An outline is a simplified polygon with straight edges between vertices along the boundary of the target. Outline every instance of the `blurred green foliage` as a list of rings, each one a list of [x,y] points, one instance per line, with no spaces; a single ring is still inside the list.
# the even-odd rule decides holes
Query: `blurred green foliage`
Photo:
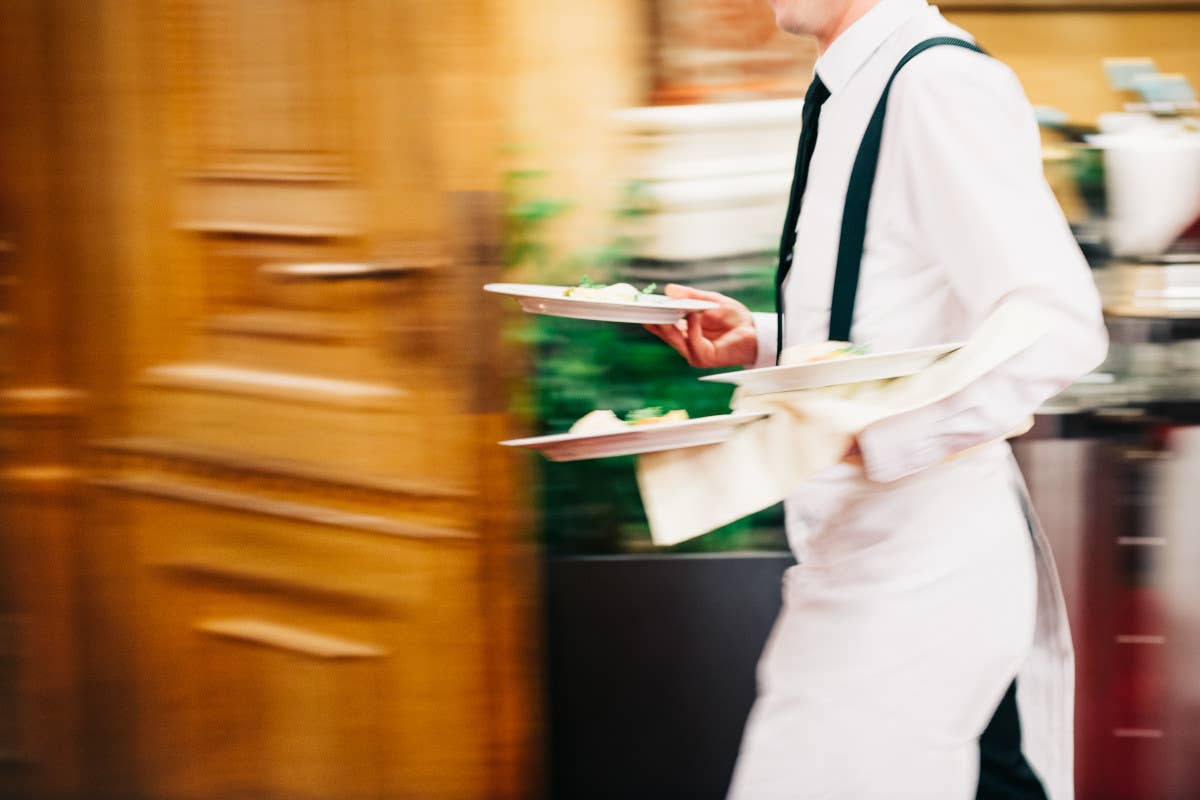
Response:
[[[1078,147],[1073,150],[1071,162],[1071,171],[1081,196],[1090,214],[1096,218],[1103,218],[1107,213],[1103,151],[1095,147]]]
[[[655,406],[668,410],[683,408],[694,417],[728,412],[731,386],[697,381],[706,372],[695,369],[641,326],[593,322],[538,315],[513,315],[508,335],[530,348],[529,386],[513,393],[517,413],[533,421],[537,434],[565,432],[576,419],[595,409],[611,409],[622,416],[634,409]],[[636,482],[633,456],[559,463],[537,458],[539,535],[551,553],[592,554],[653,550]],[[538,276],[557,274],[587,275],[597,281],[623,280],[622,269],[630,264],[631,241],[618,223],[649,212],[642,184],[628,184],[615,214],[613,239],[602,248],[558,260],[547,243],[546,226],[572,206],[568,201],[542,196],[538,191],[545,172],[526,170],[509,173],[505,185],[507,195],[504,252],[507,266]],[[671,549],[682,552],[785,548],[780,510],[773,508]],[[770,308],[773,301],[773,257],[768,254],[749,266],[750,274],[738,298],[754,309]]]

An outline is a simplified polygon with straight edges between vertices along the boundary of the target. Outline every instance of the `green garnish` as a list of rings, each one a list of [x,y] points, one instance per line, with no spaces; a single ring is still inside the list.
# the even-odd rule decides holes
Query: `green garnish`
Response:
[[[574,291],[579,288],[592,289],[601,289],[606,288],[607,284],[598,283],[593,281],[586,275],[584,275],[577,286],[567,288],[564,293],[565,296],[573,296]]]
[[[664,416],[666,412],[662,407],[649,407],[633,410],[627,413],[624,418],[624,422],[632,422]]]
[[[593,281],[586,274],[581,278],[577,286],[569,287],[563,292],[565,296],[571,297],[577,289],[599,290],[609,288],[608,284],[600,283]],[[657,287],[657,283],[651,283],[639,292],[635,292],[633,299],[634,302],[638,301],[642,295],[651,295]],[[627,284],[618,284],[618,286],[623,286]]]
[[[651,283],[642,289],[640,293],[634,296],[634,301],[637,302],[641,296],[646,295],[651,295],[657,287],[657,283]]]

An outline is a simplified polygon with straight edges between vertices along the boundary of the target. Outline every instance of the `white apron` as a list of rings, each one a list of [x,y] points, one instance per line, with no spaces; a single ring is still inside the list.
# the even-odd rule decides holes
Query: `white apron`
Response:
[[[759,664],[759,696],[747,724],[729,795],[734,800],[802,800],[968,800],[975,797],[980,759],[978,739],[1015,676],[1025,754],[1052,800],[1072,797],[1072,742],[1073,657],[1062,596],[1051,552],[1028,507],[1024,485],[1007,444],[999,443],[890,484],[871,483],[857,470],[842,466],[806,484],[787,504],[789,537],[799,563],[785,574],[782,609]]]

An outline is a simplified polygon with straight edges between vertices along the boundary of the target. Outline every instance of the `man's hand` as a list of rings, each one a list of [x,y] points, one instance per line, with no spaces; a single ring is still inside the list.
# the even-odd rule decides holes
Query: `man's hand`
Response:
[[[864,467],[864,462],[862,453],[860,449],[857,436],[852,441],[846,453],[843,455],[842,462],[859,467]]]
[[[757,359],[758,343],[754,321],[750,311],[742,303],[721,294],[668,283],[664,291],[668,297],[704,300],[718,303],[718,308],[692,313],[671,325],[645,325],[646,329],[658,336],[685,357],[691,366],[704,368],[738,366],[749,366]]]

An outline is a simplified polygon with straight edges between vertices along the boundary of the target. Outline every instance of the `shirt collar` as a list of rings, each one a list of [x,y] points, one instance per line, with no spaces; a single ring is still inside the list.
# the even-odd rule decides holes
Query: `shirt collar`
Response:
[[[928,7],[928,0],[881,0],[836,38],[815,63],[815,71],[833,96],[838,94],[875,51],[897,30],[910,19]]]

